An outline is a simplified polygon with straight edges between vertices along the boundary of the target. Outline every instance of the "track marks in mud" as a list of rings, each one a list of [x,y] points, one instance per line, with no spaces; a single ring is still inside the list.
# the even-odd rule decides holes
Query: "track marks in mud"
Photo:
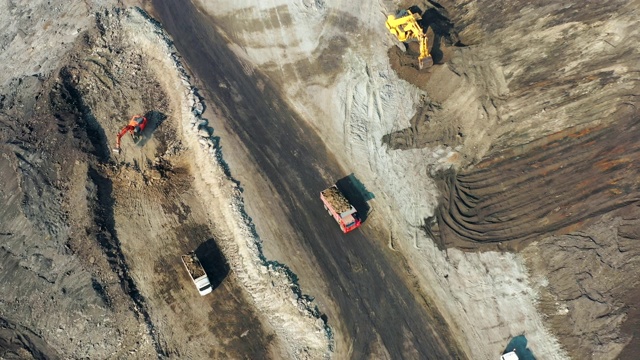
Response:
[[[371,151],[371,144],[374,140],[371,134],[376,130],[371,127],[376,127],[380,120],[384,115],[384,107],[383,96],[381,93],[381,87],[378,83],[375,77],[371,76],[371,70],[369,66],[365,65],[365,72],[352,76],[345,89],[344,115],[343,128],[344,134],[350,135],[344,137],[345,146],[353,154],[369,154]],[[373,169],[374,165],[369,161],[369,167]]]
[[[423,96],[422,102],[416,113],[410,120],[410,127],[405,128],[382,136],[382,142],[388,146],[392,150],[401,150],[425,148],[431,146],[442,145],[446,147],[455,147],[463,143],[464,138],[459,121],[448,119],[444,120],[440,118],[439,113],[442,109],[441,105],[429,101]]]
[[[637,142],[637,135],[640,130],[640,120],[634,115],[630,115],[614,126],[599,126],[568,129],[521,147],[500,153],[479,163],[475,168],[450,176],[442,182],[444,201],[438,213],[438,226],[445,244],[472,247],[479,243],[514,242],[508,247],[515,247],[520,242],[530,240],[541,234],[565,233],[580,228],[586,220],[638,201],[640,197],[638,167],[633,165],[640,159],[640,146]]]
[[[638,304],[640,279],[637,275],[640,270],[638,241],[640,237],[640,207],[634,204],[595,218],[592,225],[566,235],[550,236],[540,240],[522,251],[529,264],[531,272],[548,281],[549,286],[540,287],[538,307],[547,315],[548,324],[555,330],[565,335],[560,339],[571,357],[577,359],[599,359],[614,356],[621,359],[634,359],[640,345],[635,337],[638,329]],[[567,326],[578,331],[566,331]]]

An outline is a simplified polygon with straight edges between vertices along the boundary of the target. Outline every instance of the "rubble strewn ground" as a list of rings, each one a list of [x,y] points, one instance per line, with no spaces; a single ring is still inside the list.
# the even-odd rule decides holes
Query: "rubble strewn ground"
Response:
[[[498,151],[511,148],[518,153],[519,146],[577,125],[606,127],[636,117],[634,94],[637,90],[637,52],[626,45],[638,38],[635,2],[612,2],[591,7],[579,2],[565,4],[517,2],[405,2],[365,3],[354,12],[346,1],[300,2],[278,0],[256,3],[249,0],[213,6],[200,2],[234,43],[236,53],[280,83],[292,106],[313,125],[347,168],[355,172],[376,196],[368,225],[383,233],[391,248],[402,251],[409,260],[419,285],[428,290],[475,357],[490,358],[502,350],[512,336],[525,334],[535,354],[543,358],[561,357],[567,350],[571,355],[614,358],[631,337],[619,335],[624,326],[608,326],[615,343],[604,347],[596,340],[581,343],[577,350],[574,341],[582,331],[562,321],[547,323],[545,318],[556,315],[543,303],[559,278],[536,273],[541,260],[530,256],[542,253],[543,232],[526,249],[507,243],[498,251],[468,252],[476,246],[459,242],[465,253],[454,248],[442,249],[441,239],[430,229],[440,197],[435,179],[448,175],[443,170],[467,168],[473,173],[474,165],[489,155],[498,162],[504,155]],[[429,20],[430,47],[436,46],[436,66],[422,73],[415,69],[415,47],[405,53],[397,51],[397,44],[383,26],[384,15],[417,4]],[[572,274],[569,281],[579,282],[581,265],[564,261],[562,267]],[[534,189],[512,187],[513,196],[545,197]],[[592,305],[581,299],[568,311],[588,312]],[[569,151],[584,152],[580,145],[553,156],[571,161]],[[610,290],[614,297],[629,298],[633,293],[621,288]],[[633,202],[636,186],[630,184],[622,192]],[[580,323],[583,329],[592,325],[595,333],[602,323]],[[588,223],[564,231],[586,231]],[[501,253],[511,247],[521,253]],[[591,206],[577,200],[572,206]],[[242,26],[250,18],[251,28]],[[498,187],[501,174],[494,175]],[[592,213],[596,220],[603,212]],[[529,229],[524,222],[519,229]]]
[[[189,82],[189,77],[171,41],[159,25],[150,19],[144,11],[137,9],[129,11],[131,21],[125,27],[134,46],[144,49],[148,56],[156,56],[159,74],[174,70],[176,77],[162,76],[165,88],[176,90],[182,85],[179,119],[185,145],[193,151],[194,157],[191,164],[194,178],[194,188],[209,207],[201,213],[207,214],[213,221],[217,235],[215,241],[225,255],[231,269],[259,312],[278,335],[290,355],[299,358],[322,358],[330,355],[331,345],[331,333],[310,300],[302,294],[289,270],[283,265],[267,260],[261,250],[260,240],[251,228],[252,224],[244,209],[243,199],[237,183],[231,178],[213,137],[207,120],[201,117],[204,106],[194,87]],[[139,34],[137,25],[154,28]]]
[[[3,252],[2,333],[8,349],[2,356],[43,353],[45,357],[162,357],[166,356],[209,357],[324,357],[329,351],[329,340],[324,324],[309,305],[292,290],[292,281],[282,267],[264,264],[247,226],[235,185],[218,162],[206,120],[197,117],[203,107],[161,28],[141,11],[108,8],[93,13],[93,24],[81,34],[50,76],[22,76],[10,81],[2,90],[3,182]],[[204,254],[216,293],[200,298],[180,260],[180,255],[193,250]],[[150,122],[138,144],[125,136],[121,154],[111,153],[116,134],[131,113],[144,114]],[[208,165],[212,180],[193,173],[197,169],[203,171]],[[221,219],[217,209],[228,209],[227,222]],[[219,187],[215,197],[206,194]],[[23,342],[10,340],[22,336]]]
[[[263,71],[299,114],[312,125],[343,167],[356,174],[373,195],[363,230],[372,241],[386,244],[408,285],[451,331],[468,358],[496,358],[512,337],[524,334],[537,358],[630,359],[637,353],[638,247],[637,177],[634,170],[638,55],[638,1],[581,2],[407,1],[363,2],[356,10],[350,1],[239,0],[227,2],[196,2],[211,18],[248,73]],[[43,1],[8,1],[0,5],[0,184],[0,358],[206,357],[219,358],[347,357],[354,350],[341,319],[332,319],[333,329],[304,291],[319,292],[324,306],[332,307],[330,279],[319,278],[313,269],[324,265],[307,255],[304,243],[263,244],[255,232],[281,235],[260,218],[278,215],[255,212],[232,177],[203,113],[205,105],[161,25],[139,9],[113,8],[122,2],[97,0],[59,4]],[[422,9],[436,66],[420,73],[415,67],[415,44],[407,48],[390,37],[383,25],[386,14],[411,6]],[[197,251],[217,290],[200,298],[178,256],[193,250]],[[117,132],[135,112],[147,116],[151,124],[137,145],[125,136],[121,155],[111,153]],[[365,351],[378,359],[390,355],[381,338]],[[360,272],[367,267],[353,256],[349,271]],[[344,316],[345,308],[328,312]],[[207,114],[218,115],[213,103]]]

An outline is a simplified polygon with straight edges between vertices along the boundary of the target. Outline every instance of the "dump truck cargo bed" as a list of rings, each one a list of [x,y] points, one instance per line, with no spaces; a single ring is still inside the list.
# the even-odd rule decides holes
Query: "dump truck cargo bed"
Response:
[[[198,258],[192,253],[186,255],[182,255],[182,260],[191,276],[194,280],[206,274],[198,259]]]
[[[195,253],[191,251],[191,253],[185,255],[181,255],[182,261],[186,268],[192,280],[199,292],[201,296],[211,293],[213,289],[209,279],[205,271]]]
[[[339,190],[336,185],[334,185],[320,192],[320,197],[324,204],[325,208],[340,226],[341,230],[345,233],[349,232],[360,226],[361,222],[356,210],[352,204],[348,200]]]
[[[337,187],[333,186],[329,188],[322,191],[321,194],[324,198],[331,206],[335,212],[341,214],[349,211],[352,209],[352,205],[349,202],[338,189]]]

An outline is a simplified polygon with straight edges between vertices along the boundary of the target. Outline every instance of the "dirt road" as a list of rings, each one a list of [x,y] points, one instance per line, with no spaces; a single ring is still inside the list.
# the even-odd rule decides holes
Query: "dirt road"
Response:
[[[220,109],[227,121],[224,126],[239,139],[240,143],[232,146],[244,149],[261,173],[250,176],[258,185],[241,183],[247,189],[263,188],[271,190],[260,193],[258,198],[245,195],[246,206],[259,202],[267,205],[253,205],[253,209],[266,210],[261,213],[252,213],[260,230],[282,235],[277,241],[291,241],[285,245],[265,244],[281,249],[289,246],[299,252],[297,258],[284,255],[282,259],[301,277],[304,291],[314,296],[337,336],[336,356],[349,355],[353,358],[458,358],[463,356],[449,336],[437,314],[426,310],[426,299],[412,291],[402,270],[402,259],[387,250],[382,239],[366,229],[344,236],[332,219],[327,216],[318,197],[320,190],[345,175],[319,137],[282,100],[266,78],[239,62],[209,19],[190,4],[159,0],[153,2],[156,12],[167,31],[173,36],[176,46],[206,89],[210,105]],[[327,281],[328,287],[319,280],[305,280],[306,275]],[[270,220],[259,219],[269,216],[268,210],[273,216]],[[229,152],[222,143],[226,159]]]
[[[142,311],[160,355],[193,357],[232,358],[276,356],[272,353],[273,337],[262,325],[260,318],[246,300],[246,293],[237,283],[237,278],[230,271],[215,242],[219,230],[211,218],[208,207],[194,186],[193,150],[188,148],[181,125],[180,94],[166,87],[162,66],[151,60],[155,55],[150,49],[141,57],[128,40],[119,41],[123,29],[117,17],[98,17],[98,28],[103,30],[87,38],[98,58],[76,58],[69,67],[64,87],[72,89],[78,102],[92,104],[86,118],[95,117],[96,124],[105,135],[91,139],[100,163],[91,165],[90,177],[97,189],[98,207],[96,218],[102,235],[98,239],[110,259],[122,259],[111,266],[115,272],[130,277],[129,293]],[[147,116],[150,124],[145,130],[141,141],[134,144],[128,135],[124,140],[121,154],[112,154],[109,148],[123,122],[109,112],[124,109]],[[200,298],[180,259],[180,255],[194,250],[199,254],[217,292]],[[128,58],[123,63],[109,56],[108,47],[122,47]],[[110,84],[120,91],[99,91]],[[131,73],[132,67],[138,76],[130,78],[124,74]]]

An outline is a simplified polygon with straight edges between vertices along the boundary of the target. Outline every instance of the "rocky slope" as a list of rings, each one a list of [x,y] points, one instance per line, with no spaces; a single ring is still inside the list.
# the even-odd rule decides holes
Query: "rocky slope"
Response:
[[[229,178],[206,121],[200,117],[204,107],[169,40],[157,22],[139,9],[103,8],[95,5],[91,17],[68,51],[49,53],[57,56],[45,73],[25,76],[16,70],[2,88],[1,96],[2,188],[2,246],[0,337],[3,358],[105,358],[112,357],[315,358],[328,356],[330,339],[323,321],[295,284],[286,267],[266,260],[245,216],[236,183]],[[179,255],[196,249],[217,291],[200,299],[181,262]],[[150,123],[137,144],[125,137],[120,155],[110,152],[117,133],[132,112],[145,115]],[[7,56],[21,51],[21,47],[9,43]],[[45,16],[38,4],[32,4],[37,14]]]
[[[262,71],[280,88],[294,108],[312,124],[338,158],[375,195],[366,226],[387,240],[390,250],[402,252],[415,288],[429,294],[470,358],[495,358],[513,336],[524,334],[538,358],[632,358],[637,349],[637,245],[638,231],[635,133],[637,129],[638,57],[638,1],[581,2],[519,1],[401,1],[365,2],[355,9],[349,1],[238,0],[231,2],[197,2],[215,21],[248,72]],[[330,331],[288,277],[286,268],[266,266],[238,194],[217,157],[208,127],[200,130],[191,110],[203,111],[187,80],[175,65],[176,54],[139,35],[146,20],[122,29],[119,12],[108,11],[114,3],[106,0],[53,4],[43,1],[11,1],[0,4],[0,45],[3,67],[0,76],[0,220],[0,356],[8,358],[157,357],[166,355],[200,357],[318,357],[327,355]],[[423,15],[436,65],[423,73],[416,70],[413,49],[397,43],[384,28],[385,15],[415,5]],[[211,270],[219,280],[219,290],[202,304],[190,298],[192,286],[172,256],[215,240],[205,250],[225,266]],[[109,160],[113,135],[131,112],[148,111],[155,130],[142,147],[128,146],[119,161]],[[283,262],[299,257],[297,248],[273,250]],[[174,326],[187,314],[194,314],[183,326],[199,334],[192,338]],[[206,210],[211,202],[233,210],[217,217]],[[210,323],[231,324],[211,329]]]
[[[21,357],[29,354],[35,358],[125,356],[137,351],[141,356],[155,356],[160,345],[147,323],[148,311],[118,250],[117,240],[112,240],[105,225],[94,222],[102,219],[100,176],[97,165],[102,152],[94,146],[97,135],[91,119],[73,86],[72,74],[63,68],[49,77],[51,73],[18,76],[4,84],[2,94],[2,151],[3,201],[2,284],[3,322],[10,325],[4,327],[3,339],[20,347],[10,346],[4,356],[14,355]],[[15,344],[14,338],[20,338],[22,332],[30,335],[20,344]],[[49,63],[51,67],[43,70],[53,71],[56,63]]]
[[[576,2],[559,5],[547,3],[510,3],[508,8],[497,4],[442,2],[452,22],[458,41],[471,47],[460,50],[460,59],[452,59],[450,69],[464,78],[474,73],[469,59],[491,64],[489,81],[481,82],[483,111],[473,126],[486,128],[490,147],[467,155],[472,165],[445,182],[443,207],[438,211],[440,240],[464,248],[522,250],[540,295],[539,310],[550,319],[550,327],[559,337],[563,346],[574,358],[631,358],[638,341],[631,330],[637,321],[633,303],[638,283],[627,277],[638,272],[633,255],[637,250],[633,235],[638,224],[634,215],[639,193],[632,163],[636,157],[635,135],[638,119],[635,96],[638,89],[638,51],[627,45],[638,38],[636,10],[637,2],[610,2],[603,4]],[[462,151],[479,138],[478,133],[463,128],[464,137]],[[439,120],[438,109],[428,114],[430,119]],[[487,21],[494,16],[504,20],[498,23]],[[446,101],[440,110],[447,112]]]

